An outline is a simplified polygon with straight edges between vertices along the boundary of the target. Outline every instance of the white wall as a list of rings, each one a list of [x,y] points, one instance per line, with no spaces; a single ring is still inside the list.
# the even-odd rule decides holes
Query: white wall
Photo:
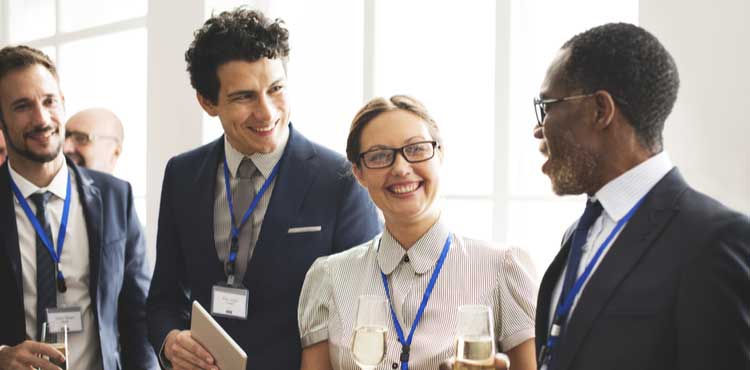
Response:
[[[742,0],[693,1],[675,0],[642,0],[640,4],[640,25],[655,34],[675,58],[681,76],[681,87],[675,109],[665,125],[665,145],[675,163],[692,186],[718,199],[727,205],[744,213],[750,213],[750,115],[750,46],[750,26],[746,23],[750,11],[750,2]]]
[[[192,32],[204,22],[204,9],[202,0],[185,0],[181,3],[178,16],[175,16],[175,4],[170,1],[150,1],[147,18],[148,40],[148,100],[147,163],[147,221],[146,230],[149,260],[155,262],[155,246],[161,188],[166,163],[172,156],[196,147],[200,146],[202,137],[202,110],[197,102],[185,68],[184,54],[193,38]],[[186,177],[185,181],[192,181]]]

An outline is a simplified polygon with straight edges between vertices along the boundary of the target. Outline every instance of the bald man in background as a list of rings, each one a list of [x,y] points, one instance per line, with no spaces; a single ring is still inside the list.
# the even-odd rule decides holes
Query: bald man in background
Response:
[[[122,151],[122,144],[124,137],[123,127],[119,118],[112,112],[103,108],[92,108],[80,111],[71,117],[66,124],[66,137],[64,145],[64,153],[80,166],[111,174],[113,173],[116,163]]]

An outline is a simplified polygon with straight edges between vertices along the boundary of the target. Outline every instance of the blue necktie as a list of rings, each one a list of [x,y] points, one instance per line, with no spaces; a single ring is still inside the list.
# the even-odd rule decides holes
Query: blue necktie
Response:
[[[578,276],[578,272],[583,252],[583,246],[585,245],[589,229],[594,222],[602,214],[602,205],[597,201],[595,202],[587,201],[584,212],[579,221],[573,235],[569,254],[567,262],[566,271],[562,290],[560,300],[564,299],[572,288]],[[563,318],[563,324],[567,318]]]
[[[583,246],[585,245],[589,229],[596,219],[601,215],[602,207],[600,203],[587,201],[585,210],[579,221],[573,234],[563,284],[562,291],[558,303],[558,307],[564,300],[568,293],[573,287],[578,276],[578,272],[583,252]],[[559,341],[562,342],[564,337],[567,315],[552,323],[560,326],[561,332]],[[553,370],[557,367],[555,361],[559,356],[553,355],[548,365],[547,370]],[[559,351],[560,343],[556,345],[555,351]]]
[[[37,338],[41,340],[42,323],[46,321],[46,308],[56,308],[56,287],[55,264],[49,252],[37,234],[36,239],[37,302]],[[48,240],[53,241],[51,230],[46,214],[46,207],[49,199],[52,194],[49,191],[44,193],[34,193],[29,197],[36,206],[36,216],[47,235]]]

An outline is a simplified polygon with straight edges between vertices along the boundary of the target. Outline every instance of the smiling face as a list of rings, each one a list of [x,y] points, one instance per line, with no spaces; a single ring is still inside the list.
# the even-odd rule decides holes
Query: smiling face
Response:
[[[109,110],[98,108],[81,111],[70,117],[65,126],[69,137],[64,141],[63,152],[77,165],[112,174],[122,150],[122,125],[118,118]],[[93,136],[93,141],[80,142],[76,137]]]
[[[57,80],[44,66],[38,64],[12,71],[0,81],[0,107],[2,111],[2,121],[9,156],[11,160],[27,161],[43,164],[54,160],[61,156],[61,150],[64,139],[64,127],[62,123],[64,116],[63,100]]]
[[[286,73],[281,60],[264,58],[252,62],[237,60],[228,62],[220,66],[217,70],[220,87],[216,104],[198,94],[198,100],[209,115],[219,117],[227,139],[234,148],[246,155],[257,153],[269,153],[274,151],[285,136],[288,129],[290,111],[286,93]]]
[[[439,177],[442,164],[442,150],[436,147],[435,156],[429,160],[417,163],[408,163],[401,154],[397,152],[394,163],[390,167],[375,169],[354,165],[353,171],[358,180],[368,191],[373,201],[383,213],[387,225],[433,224],[439,216],[440,211],[437,199],[439,192]],[[366,125],[361,134],[361,152],[382,148],[398,148],[410,143],[434,140],[425,122],[417,116],[404,110],[394,110],[379,114]]]
[[[551,179],[553,190],[558,195],[589,193],[596,187],[601,158],[597,149],[599,140],[591,126],[596,113],[593,99],[578,99],[549,104],[542,127],[536,127],[534,134],[536,138],[540,139],[539,150],[547,159],[541,170]],[[563,49],[556,57],[548,70],[540,91],[540,98],[558,98],[585,93],[570,89],[564,81],[563,70],[569,52]]]

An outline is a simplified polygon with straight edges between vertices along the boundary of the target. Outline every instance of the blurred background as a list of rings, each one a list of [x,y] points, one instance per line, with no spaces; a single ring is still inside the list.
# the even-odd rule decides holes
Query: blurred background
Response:
[[[536,122],[532,105],[547,66],[562,43],[577,33],[601,23],[620,21],[638,24],[655,34],[675,57],[683,81],[677,104],[665,127],[665,147],[692,186],[743,212],[750,213],[750,126],[743,106],[750,101],[749,49],[750,29],[746,21],[750,8],[747,0],[719,0],[711,2],[687,2],[675,0],[482,0],[460,1],[428,0],[269,0],[247,1],[221,0],[0,0],[0,45],[26,44],[42,49],[57,62],[68,115],[95,105],[111,109],[122,119],[125,129],[124,151],[114,174],[132,183],[140,220],[145,226],[152,263],[161,186],[166,161],[174,155],[216,139],[222,132],[220,123],[201,112],[185,70],[184,53],[192,39],[192,33],[212,14],[244,4],[285,20],[290,31],[291,48],[289,80],[292,102],[292,123],[308,137],[343,153],[350,120],[363,103],[373,97],[408,93],[423,101],[437,120],[446,139],[446,158],[443,175],[443,206],[455,232],[468,236],[522,246],[532,254],[540,275],[556,253],[564,231],[584,209],[582,197],[556,197],[540,168],[543,161],[531,132]]]

